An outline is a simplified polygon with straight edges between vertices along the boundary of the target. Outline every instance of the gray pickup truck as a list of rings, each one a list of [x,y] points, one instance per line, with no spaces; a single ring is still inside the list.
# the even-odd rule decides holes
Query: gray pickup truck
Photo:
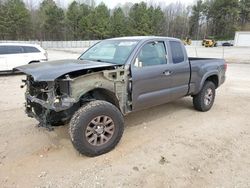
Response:
[[[35,118],[39,121],[41,126],[50,128],[52,126],[69,123],[69,130],[71,139],[74,146],[80,153],[90,156],[96,156],[107,152],[113,149],[122,137],[124,126],[123,116],[129,113],[154,106],[166,103],[187,96],[192,96],[194,108],[203,112],[207,111],[212,107],[215,97],[215,91],[225,80],[225,74],[227,66],[223,59],[201,58],[188,58],[185,48],[180,40],[173,38],[148,36],[146,37],[130,37],[116,38],[104,40],[96,44],[83,53],[77,60],[67,60],[53,61],[40,64],[33,64],[17,67],[16,69],[26,74],[28,79],[22,80],[27,87],[25,94],[26,102],[26,112],[29,117]]]

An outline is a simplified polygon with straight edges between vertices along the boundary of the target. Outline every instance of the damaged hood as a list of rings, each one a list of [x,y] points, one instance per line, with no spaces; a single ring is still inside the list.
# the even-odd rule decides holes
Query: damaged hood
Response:
[[[72,59],[74,60],[68,59],[70,60],[65,60],[51,61],[39,63],[35,63],[14,68],[14,71],[18,70],[19,71],[32,76],[34,79],[34,81],[53,81],[57,78],[68,73],[70,73],[76,71],[92,69],[94,68],[111,67],[112,67],[116,65],[109,63],[90,61],[82,60],[78,60]]]

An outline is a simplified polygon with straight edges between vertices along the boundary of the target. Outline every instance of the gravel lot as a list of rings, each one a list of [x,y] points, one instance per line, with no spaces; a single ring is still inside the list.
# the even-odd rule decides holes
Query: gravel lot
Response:
[[[211,111],[204,113],[195,111],[192,106],[192,101],[190,97],[132,114],[126,117],[126,127],[122,140],[114,150],[107,154],[93,158],[81,156],[75,151],[69,139],[68,126],[59,127],[50,133],[45,129],[36,127],[37,122],[27,117],[24,112],[24,90],[19,88],[23,75],[8,76],[0,77],[1,90],[0,95],[0,183],[1,187],[108,187],[221,187],[233,187],[246,188],[250,187],[250,123],[249,119],[250,101],[250,64],[234,64],[228,65],[227,82],[218,89],[215,103]],[[55,50],[49,50],[50,59],[57,59],[61,57],[77,58],[80,50],[73,49],[73,53],[60,52]],[[239,59],[239,62],[247,62],[249,50],[247,48],[243,59]]]

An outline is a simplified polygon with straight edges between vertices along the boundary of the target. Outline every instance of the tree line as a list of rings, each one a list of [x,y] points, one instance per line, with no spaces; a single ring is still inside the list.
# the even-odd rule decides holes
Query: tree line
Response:
[[[245,30],[250,30],[250,0],[205,0],[207,1],[198,0],[196,4],[192,6],[191,15],[189,20],[190,26],[189,35],[198,39],[199,39],[205,36],[212,36],[218,39],[231,39],[234,37],[235,31],[240,30],[244,31]]]
[[[181,38],[189,37],[193,39],[201,39],[209,36],[218,39],[232,39],[236,30],[250,30],[250,0],[198,0],[191,6],[187,6],[179,2],[166,5],[162,4],[144,3],[126,3],[111,10],[103,3],[96,6],[94,0],[73,1],[67,8],[63,8],[52,0],[43,0],[37,7],[33,3],[38,1],[27,0],[24,2],[21,0],[0,0],[0,40],[88,40],[103,39],[113,37],[143,35],[158,35]]]

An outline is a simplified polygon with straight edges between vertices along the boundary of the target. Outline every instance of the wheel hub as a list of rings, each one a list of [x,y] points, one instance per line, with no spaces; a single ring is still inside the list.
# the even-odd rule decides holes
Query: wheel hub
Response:
[[[106,143],[111,139],[113,135],[115,130],[115,126],[113,121],[109,116],[101,115],[103,116],[98,116],[92,119],[88,125],[85,131],[85,136],[87,140],[91,145],[98,146],[102,145]]]
[[[99,126],[99,125],[95,128],[95,132],[98,134],[102,134],[104,131],[104,126],[103,125]]]
[[[208,88],[205,93],[204,101],[205,105],[208,105],[206,106],[210,105],[213,99],[213,92],[211,88]]]

